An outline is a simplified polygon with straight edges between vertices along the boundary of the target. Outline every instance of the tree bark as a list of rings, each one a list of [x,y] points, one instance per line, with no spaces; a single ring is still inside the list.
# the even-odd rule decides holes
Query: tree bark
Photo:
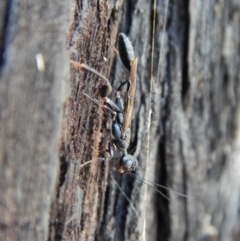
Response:
[[[0,34],[0,138],[0,240],[120,240],[240,240],[239,194],[240,180],[239,115],[240,77],[238,69],[240,65],[240,4],[236,1],[193,1],[175,0],[170,2],[159,0],[156,4],[156,30],[153,26],[154,6],[151,1],[105,1],[97,0],[64,2],[44,0],[37,4],[30,0],[4,2],[0,6],[1,17]],[[111,120],[104,114],[99,89],[105,82],[93,74],[79,70],[70,63],[70,59],[91,66],[109,79],[113,87],[112,100],[119,84],[127,79],[129,73],[122,64],[115,49],[119,32],[123,32],[129,36],[138,60],[137,87],[131,128],[132,132],[129,151],[137,157],[140,165],[135,175],[190,196],[185,198],[163,188],[161,192],[169,198],[170,202],[132,176],[117,173],[118,157],[101,161],[105,155],[103,150],[111,139]],[[154,65],[151,73],[152,33],[154,28]],[[98,105],[84,94],[98,101]],[[166,16],[166,28],[164,32],[164,20]],[[154,86],[150,92],[150,80]],[[90,165],[83,164],[91,160]]]

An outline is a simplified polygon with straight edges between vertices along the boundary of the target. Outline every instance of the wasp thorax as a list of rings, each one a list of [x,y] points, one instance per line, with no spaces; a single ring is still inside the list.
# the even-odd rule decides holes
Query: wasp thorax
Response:
[[[128,154],[123,154],[123,155],[120,160],[119,162],[118,171],[121,173],[128,172],[132,172],[136,170],[138,166],[138,162],[136,158],[132,155]]]

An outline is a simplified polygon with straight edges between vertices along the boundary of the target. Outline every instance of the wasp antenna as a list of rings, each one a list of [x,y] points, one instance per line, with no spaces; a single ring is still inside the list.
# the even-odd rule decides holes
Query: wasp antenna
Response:
[[[155,189],[159,190],[156,187],[158,187],[165,189],[174,193],[180,196],[187,198],[195,199],[194,197],[183,194],[172,189],[167,187],[154,182],[148,180],[137,176],[138,175],[133,174],[136,178],[137,179],[143,182],[144,183],[146,183],[151,186],[152,186],[156,188]]]
[[[127,174],[129,174],[136,178],[138,180],[147,185],[153,189],[158,192],[162,195],[162,194],[157,187],[159,187],[165,189],[174,193],[180,196],[187,198],[195,199],[194,197],[183,194],[172,189],[167,187],[153,182],[146,179],[140,177],[133,173],[128,172]],[[170,200],[169,198],[166,199]],[[165,196],[164,193],[163,195]]]
[[[152,183],[155,185],[159,187],[170,191],[180,196],[187,198],[196,199],[194,197],[183,194],[172,189],[156,183]],[[151,181],[145,180],[149,182]]]
[[[171,199],[169,198],[158,189],[153,185],[147,182],[148,181],[144,179],[139,177],[135,174],[130,172],[125,173],[131,175],[132,175],[132,176],[141,182],[145,184],[152,189],[157,192],[167,200],[170,202],[171,202]]]

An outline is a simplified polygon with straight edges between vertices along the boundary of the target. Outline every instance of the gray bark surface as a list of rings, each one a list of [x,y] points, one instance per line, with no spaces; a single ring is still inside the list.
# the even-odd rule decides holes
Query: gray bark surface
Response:
[[[69,93],[65,93],[66,81],[68,77],[68,56],[65,45],[67,21],[65,10],[68,4],[57,1],[42,1],[38,3],[28,0],[21,1],[1,1],[0,8],[1,23],[0,30],[1,34],[0,47],[1,51],[0,58],[0,167],[0,240],[46,240],[48,236],[49,216],[51,203],[54,199],[59,163],[58,144],[61,133],[62,105]]]
[[[239,105],[240,89],[240,2],[236,1],[182,1],[173,0],[167,5],[166,29],[162,45],[166,1],[157,1],[153,75],[153,89],[150,93],[151,65],[151,55],[153,3],[149,1],[74,1],[68,2],[23,0],[0,3],[1,22],[0,27],[0,201],[0,240],[82,240],[210,240],[235,241],[240,239],[239,195],[240,179]],[[136,175],[192,197],[185,198],[165,189],[160,191],[169,198],[170,202],[149,187],[146,194],[146,185],[131,176],[117,173],[118,155],[111,160],[99,161],[105,156],[103,152],[111,138],[111,121],[104,115],[99,89],[105,82],[94,75],[78,69],[70,63],[70,59],[87,64],[108,78],[113,86],[112,99],[119,84],[127,78],[128,72],[122,64],[116,51],[118,32],[125,32],[132,42],[138,61],[137,86],[131,129],[132,133],[129,150],[138,158],[139,166]],[[150,148],[148,148],[149,110],[151,115]],[[95,103],[83,94],[85,93],[100,103]],[[92,159],[92,164],[82,165]],[[41,55],[45,66],[41,67]]]

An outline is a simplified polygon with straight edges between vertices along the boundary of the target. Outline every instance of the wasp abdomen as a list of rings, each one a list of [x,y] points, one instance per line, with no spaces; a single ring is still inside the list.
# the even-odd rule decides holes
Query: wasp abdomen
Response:
[[[135,58],[133,47],[130,41],[126,35],[122,33],[120,33],[119,36],[118,47],[119,45],[119,54],[122,61],[126,68],[129,70],[131,69],[131,63]]]

